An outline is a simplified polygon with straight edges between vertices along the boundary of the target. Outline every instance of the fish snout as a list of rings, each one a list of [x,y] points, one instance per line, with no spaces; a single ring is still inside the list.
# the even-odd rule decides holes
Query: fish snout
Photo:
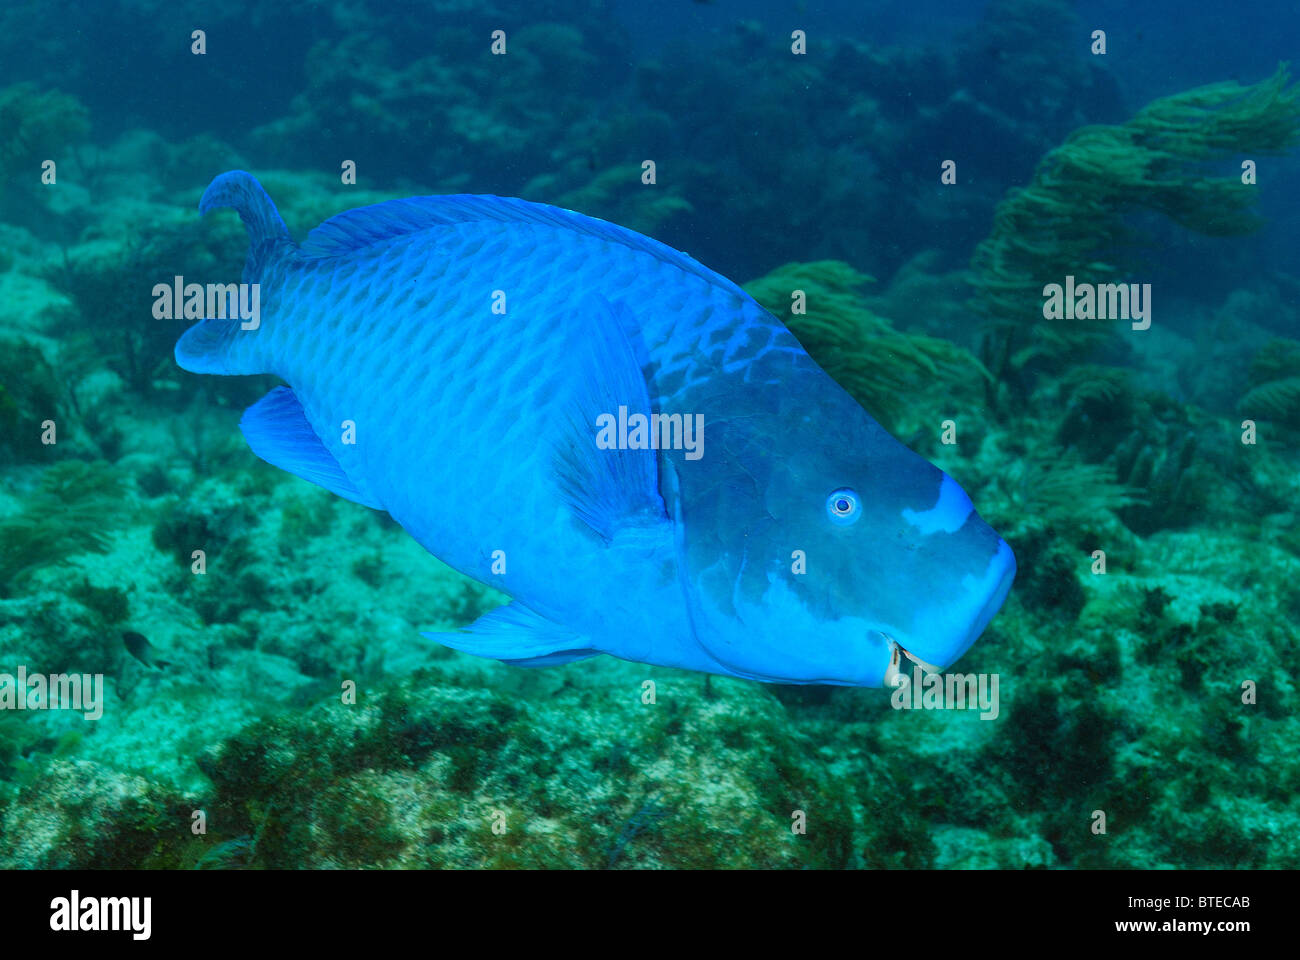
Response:
[[[973,623],[971,632],[965,645],[957,655],[959,657],[982,633],[1001,607],[1010,591],[1017,569],[1016,561],[1013,552],[1007,543],[999,538],[997,552],[990,564],[990,577],[988,581],[992,584]]]
[[[887,687],[900,669],[908,669],[903,661],[910,660],[930,672],[938,672],[946,669],[962,657],[980,636],[1001,607],[1009,592],[1016,573],[1016,561],[1010,546],[998,537],[996,548],[982,575],[967,575],[945,603],[937,604],[920,616],[909,634],[897,636],[885,635],[890,649],[884,682]]]

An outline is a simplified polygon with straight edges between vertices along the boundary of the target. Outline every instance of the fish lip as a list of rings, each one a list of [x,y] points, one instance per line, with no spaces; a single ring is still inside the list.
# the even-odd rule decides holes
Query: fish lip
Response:
[[[928,673],[936,674],[942,672],[940,668],[917,657],[900,644],[896,639],[889,635],[882,632],[881,636],[887,641],[890,652],[890,660],[884,674],[883,684],[887,689],[897,686],[896,679],[899,674],[899,667],[903,656],[915,663]]]

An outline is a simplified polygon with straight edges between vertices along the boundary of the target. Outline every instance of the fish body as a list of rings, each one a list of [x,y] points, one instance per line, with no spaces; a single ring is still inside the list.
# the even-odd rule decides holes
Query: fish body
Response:
[[[136,660],[153,669],[165,669],[171,665],[168,661],[158,658],[156,650],[148,639],[138,632],[128,631],[122,634],[124,647]]]
[[[430,552],[457,570],[510,595],[514,602],[439,640],[458,649],[523,665],[546,665],[605,653],[635,661],[787,683],[880,684],[899,649],[940,668],[960,657],[1000,606],[1014,576],[1014,558],[953,480],[897,442],[815,364],[786,328],[733,283],[661,243],[608,223],[550,206],[486,196],[422,197],[359,208],[326,221],[297,246],[265,193],[250,175],[236,170],[213,180],[199,208],[234,207],[250,232],[250,250],[243,280],[261,285],[258,324],[208,318],[186,332],[176,347],[177,362],[188,371],[221,374],[274,373],[287,383],[247,410],[240,427],[256,455],[348,498],[387,512]]]

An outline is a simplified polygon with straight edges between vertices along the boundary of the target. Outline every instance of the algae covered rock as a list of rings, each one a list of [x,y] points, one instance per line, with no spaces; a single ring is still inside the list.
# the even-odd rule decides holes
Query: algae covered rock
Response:
[[[251,862],[260,866],[728,867],[843,866],[852,860],[856,833],[849,794],[839,799],[808,743],[786,730],[781,705],[768,694],[733,683],[706,699],[697,680],[674,675],[654,703],[642,703],[633,668],[618,668],[626,683],[568,688],[546,699],[522,698],[496,689],[446,687],[430,675],[362,694],[357,705],[329,702],[253,725],[211,752],[203,764],[214,785],[218,822],[227,833],[260,837]],[[790,829],[800,819],[807,820],[806,835]]]
[[[197,850],[190,845],[193,802],[155,783],[86,760],[54,759],[32,772],[7,800],[0,795],[0,832],[11,839],[0,848],[0,867],[7,869],[84,869],[173,868],[189,866]]]

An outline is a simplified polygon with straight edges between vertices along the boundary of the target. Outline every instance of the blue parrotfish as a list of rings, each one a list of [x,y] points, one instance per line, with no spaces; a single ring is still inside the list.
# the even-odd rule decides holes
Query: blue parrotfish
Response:
[[[496,196],[446,195],[395,200],[344,212],[320,224],[298,245],[255,177],[237,170],[218,176],[201,196],[200,212],[233,207],[251,240],[242,282],[260,284],[259,322],[208,317],[184,332],[175,359],[188,372],[227,375],[273,374],[285,382],[244,412],[239,428],[257,457],[354,502],[386,512],[429,552],[459,572],[505,593],[512,601],[435,640],[459,650],[525,667],[558,664],[603,654],[638,662],[779,683],[877,686],[896,676],[902,655],[941,671],[964,654],[1001,606],[1015,575],[1014,555],[952,478],[891,436],[809,356],[786,327],[735,284],[679,251],[633,231],[558,207]]]

